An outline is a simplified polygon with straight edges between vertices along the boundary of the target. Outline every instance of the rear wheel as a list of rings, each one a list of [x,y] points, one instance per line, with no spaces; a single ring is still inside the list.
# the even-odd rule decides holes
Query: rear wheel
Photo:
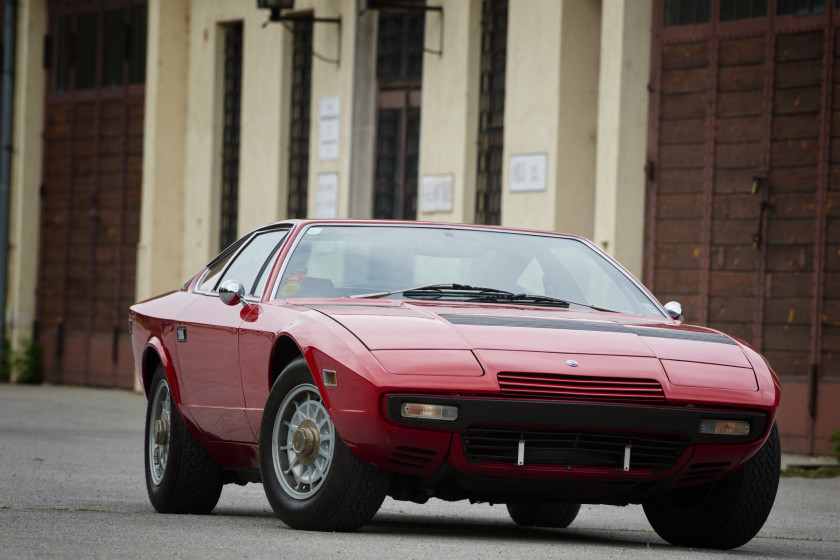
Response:
[[[203,514],[211,512],[218,501],[222,488],[222,477],[221,470],[192,436],[180,416],[162,367],[159,365],[151,381],[147,410],[145,436],[145,468],[147,489],[150,501],[157,511],[163,513],[180,513]]]
[[[751,540],[759,531],[768,517],[774,502],[778,486],[780,473],[780,453],[778,429],[775,424],[766,442],[756,455],[739,470],[722,480],[708,484],[681,489],[665,490],[642,505],[649,522],[660,537],[672,544],[680,546],[728,549],[739,547]]]
[[[580,509],[580,504],[544,502],[537,502],[529,503],[507,503],[507,509],[513,521],[520,525],[533,527],[566,528],[574,521]]]
[[[352,454],[337,433],[305,360],[300,358],[288,365],[277,379],[266,403],[260,430],[260,464],[264,489],[270,504],[279,518],[293,528],[324,531],[354,531],[367,523],[379,509],[390,485],[391,474],[363,462]]]

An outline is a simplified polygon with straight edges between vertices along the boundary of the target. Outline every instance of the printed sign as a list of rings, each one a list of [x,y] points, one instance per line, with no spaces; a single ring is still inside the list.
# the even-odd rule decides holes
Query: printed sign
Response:
[[[450,174],[446,175],[426,175],[421,178],[420,192],[419,211],[424,213],[445,212],[452,212],[452,204],[454,176]]]
[[[546,179],[547,159],[547,154],[544,153],[540,154],[517,154],[511,156],[510,165],[510,192],[541,191],[546,190],[547,183]]]
[[[320,98],[319,117],[319,144],[318,151],[320,160],[335,160],[339,158],[340,116],[340,96],[338,96]]]
[[[339,178],[338,173],[322,173],[317,175],[317,191],[316,218],[327,219],[333,219],[338,217],[338,194]]]

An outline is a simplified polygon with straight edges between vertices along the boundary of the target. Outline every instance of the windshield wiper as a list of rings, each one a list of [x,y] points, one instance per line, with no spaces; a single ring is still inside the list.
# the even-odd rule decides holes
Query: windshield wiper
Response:
[[[470,302],[490,302],[520,304],[531,304],[544,306],[568,308],[573,305],[604,312],[619,313],[618,311],[545,295],[528,294],[522,293],[516,294],[500,289],[453,283],[451,284],[436,284],[392,291],[347,296],[351,298],[380,298],[396,294],[403,294],[406,298],[427,300],[454,299]]]
[[[442,297],[474,298],[493,297],[507,297],[515,295],[510,292],[493,288],[472,286],[463,284],[452,283],[450,284],[436,284],[403,289],[391,291],[366,294],[352,295],[347,297],[354,298],[380,298],[396,294],[401,294],[414,299],[438,299]]]
[[[505,303],[513,303],[532,304],[568,308],[572,305],[584,307],[598,311],[614,313],[620,313],[617,311],[599,307],[592,305],[544,295],[540,295],[520,293],[520,294],[501,295],[493,296],[489,295],[480,299],[486,301],[490,300]]]

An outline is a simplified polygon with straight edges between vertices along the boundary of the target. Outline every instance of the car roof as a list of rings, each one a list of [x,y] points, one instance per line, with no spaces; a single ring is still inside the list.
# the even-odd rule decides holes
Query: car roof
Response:
[[[559,232],[492,225],[462,223],[401,220],[342,219],[286,219],[261,227],[254,231],[285,225],[293,227],[297,226],[302,227],[315,224],[322,225],[359,225],[380,226],[384,225],[407,226],[440,227],[457,229],[486,230],[505,232],[561,236],[575,238],[589,241],[584,237],[579,235]]]

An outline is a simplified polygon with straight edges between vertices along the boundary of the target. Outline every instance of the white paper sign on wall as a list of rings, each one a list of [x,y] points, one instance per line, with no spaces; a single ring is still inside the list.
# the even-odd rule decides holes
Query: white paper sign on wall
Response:
[[[510,192],[541,191],[546,190],[547,184],[546,178],[547,160],[547,154],[542,153],[538,154],[516,154],[511,156],[510,165]]]
[[[316,218],[323,219],[333,219],[338,217],[338,199],[339,177],[338,173],[320,173],[317,177],[317,191]]]
[[[340,96],[338,96],[320,98],[319,113],[319,142],[318,151],[320,160],[335,160],[339,158],[340,116]]]
[[[426,175],[421,178],[419,211],[424,213],[443,212],[452,212],[452,204],[454,176],[450,174],[444,175]]]

